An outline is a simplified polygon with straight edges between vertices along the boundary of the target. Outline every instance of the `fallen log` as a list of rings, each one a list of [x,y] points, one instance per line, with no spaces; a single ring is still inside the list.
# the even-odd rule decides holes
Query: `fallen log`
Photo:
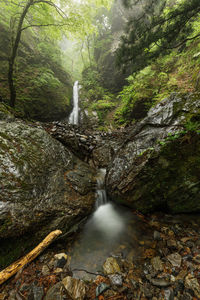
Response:
[[[9,266],[5,269],[0,272],[0,284],[1,284],[8,280],[8,279],[14,275],[28,263],[29,263],[32,261],[45,249],[60,235],[62,234],[62,231],[58,230],[54,230],[56,231],[51,232],[41,243],[30,252],[26,255],[20,259]]]

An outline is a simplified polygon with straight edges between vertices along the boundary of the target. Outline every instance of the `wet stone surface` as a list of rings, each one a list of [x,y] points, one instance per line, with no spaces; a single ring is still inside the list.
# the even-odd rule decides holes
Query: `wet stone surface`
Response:
[[[107,256],[104,263],[110,261],[115,262],[119,268],[115,269],[113,274],[108,275],[104,272],[103,262],[100,269],[96,266],[91,273],[86,261],[79,266],[83,273],[87,275],[87,280],[82,279],[78,279],[78,273],[73,271],[73,261],[70,257],[74,248],[74,242],[66,244],[55,245],[26,267],[18,274],[0,287],[0,299],[5,300],[25,299],[42,300],[72,299],[77,300],[92,300],[97,299],[114,300],[123,299],[128,300],[139,299],[144,300],[148,299],[161,300],[174,300],[178,299],[182,300],[189,299],[193,300],[200,299],[200,247],[199,243],[200,223],[200,218],[198,215],[192,216],[175,216],[153,215],[146,217],[139,215],[132,214],[133,219],[137,219],[141,228],[145,229],[149,228],[148,234],[150,238],[146,239],[144,234],[136,235],[133,245],[120,244],[118,249],[114,248]],[[159,240],[155,239],[155,231],[159,232]],[[78,236],[75,243],[77,248],[80,242]],[[93,256],[96,257],[101,254],[93,252]],[[57,272],[58,268],[58,263],[60,272]]]

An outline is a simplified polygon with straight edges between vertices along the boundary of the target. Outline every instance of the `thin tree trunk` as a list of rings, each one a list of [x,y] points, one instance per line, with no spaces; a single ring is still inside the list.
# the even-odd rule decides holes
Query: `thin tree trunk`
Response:
[[[90,41],[88,37],[87,38],[87,42],[88,54],[89,58],[90,66],[92,66],[91,56],[90,49]]]
[[[16,57],[18,48],[20,42],[22,30],[23,23],[27,13],[30,7],[34,2],[34,0],[29,0],[25,7],[19,20],[16,36],[14,42],[13,46],[12,44],[11,54],[9,60],[9,61],[8,80],[10,93],[10,106],[13,107],[15,106],[16,98],[16,91],[13,79],[14,67]]]
[[[82,50],[83,52],[84,41],[81,46],[81,50],[80,51],[83,65],[85,66],[84,58],[83,55]]]

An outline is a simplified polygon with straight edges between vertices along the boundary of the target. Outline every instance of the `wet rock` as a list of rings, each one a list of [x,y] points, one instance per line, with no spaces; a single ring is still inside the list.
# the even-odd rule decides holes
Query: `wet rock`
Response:
[[[15,290],[11,290],[9,294],[8,300],[16,300],[16,291]]]
[[[151,259],[151,263],[153,267],[156,271],[162,271],[164,267],[163,268],[163,263],[158,255],[157,257],[155,257]]]
[[[177,248],[177,244],[175,240],[171,239],[167,241],[167,245],[169,248],[176,249]]]
[[[59,282],[58,283],[51,287],[47,292],[46,297],[45,295],[44,300],[64,300],[63,294],[63,289],[64,289],[62,284],[63,283]]]
[[[57,268],[63,268],[65,265],[67,261],[66,260],[63,256],[61,259],[58,259],[57,263],[56,267],[57,265]]]
[[[160,278],[155,278],[157,279],[150,279],[150,281],[154,286],[163,287],[167,287],[171,285],[171,282],[168,281],[164,279]]]
[[[154,235],[154,240],[158,240],[157,241],[161,240],[161,237],[160,232],[156,231],[154,231],[153,237]]]
[[[0,294],[0,300],[6,300],[4,299],[8,298],[8,294],[5,292],[1,293]]]
[[[107,258],[107,259],[103,265],[103,267],[104,273],[109,275],[110,274],[120,273],[121,271],[116,259],[112,257],[111,257]]]
[[[112,285],[121,286],[122,286],[123,282],[123,279],[121,275],[117,274],[112,274],[114,275],[110,275],[108,276]]]
[[[94,165],[99,168],[104,168],[108,166],[109,162],[111,162],[112,157],[114,153],[114,151],[110,144],[106,144],[108,145],[104,145],[95,149],[92,154]]]
[[[173,289],[169,288],[171,289],[165,289],[164,293],[165,297],[165,300],[174,300],[174,293]]]
[[[55,255],[54,254],[54,258],[57,260],[59,260],[63,258],[64,258],[66,262],[68,258],[68,255],[65,253],[60,253]]]
[[[154,294],[154,288],[148,283],[144,283],[141,288],[141,291],[144,293],[145,297],[152,299],[152,297]]]
[[[32,286],[29,286],[28,300],[42,300],[42,299],[44,295],[44,291],[43,287],[39,286],[37,286],[33,284]]]
[[[111,298],[112,299],[111,297],[115,297],[117,294],[117,292],[110,289],[108,290],[106,290],[103,294],[103,295],[105,298],[105,299],[109,298],[107,299]]]
[[[106,182],[106,188],[110,198],[145,213],[167,207],[172,213],[185,212],[195,212],[200,211],[200,204],[199,200],[200,196],[200,165],[199,161],[200,151],[200,142],[199,135],[195,133],[187,133],[185,135],[179,132],[184,130],[184,125],[192,118],[198,117],[200,110],[200,94],[187,95],[173,94],[170,97],[163,100],[149,111],[147,117],[133,126],[132,131],[115,156],[107,171]],[[190,145],[186,140],[190,140]],[[184,176],[187,172],[187,177]]]
[[[83,281],[73,278],[69,276],[66,276],[62,281],[63,284],[67,293],[72,299],[73,300],[83,300],[85,297],[87,288]]]
[[[168,255],[167,258],[171,264],[175,267],[179,267],[181,266],[182,258],[180,255],[181,254],[175,253]]]
[[[180,296],[179,298],[182,300],[193,300],[193,296],[188,293],[189,292],[185,292],[181,295]]]
[[[97,297],[102,294],[109,289],[109,285],[108,285],[105,283],[101,283],[97,286],[96,291],[96,297]]]
[[[55,274],[59,274],[63,272],[63,269],[61,268],[56,268],[54,271]]]
[[[200,286],[196,277],[195,279],[190,273],[185,279],[185,285],[187,288],[192,290],[197,298],[200,299]]]
[[[42,271],[41,271],[43,276],[46,276],[50,274],[50,271],[47,265],[45,265],[42,267]]]
[[[60,229],[65,233],[73,229],[73,225],[82,219],[92,211],[95,199],[95,186],[96,182],[95,175],[96,171],[78,159],[60,143],[51,137],[45,130],[36,128],[19,121],[15,121],[8,123],[2,120],[0,123],[0,191],[0,239],[12,238],[12,243],[16,242],[13,248],[18,247],[19,240],[18,237],[25,238],[25,235],[31,232],[30,242],[31,246],[39,241],[50,232],[56,229]]]

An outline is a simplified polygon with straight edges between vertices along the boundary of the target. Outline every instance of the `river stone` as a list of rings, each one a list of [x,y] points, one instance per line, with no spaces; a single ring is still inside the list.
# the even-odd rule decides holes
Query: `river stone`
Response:
[[[58,253],[60,254],[55,254],[54,257],[55,259],[59,260],[63,258],[67,261],[68,257],[69,256],[65,253]]]
[[[109,259],[108,257],[103,265],[103,267],[104,273],[109,275],[110,274],[120,273],[121,271],[116,259],[112,257],[109,257]]]
[[[163,263],[158,255],[157,257],[155,257],[151,259],[151,263],[153,267],[156,271],[162,271],[164,267],[163,268]]]
[[[60,143],[54,139],[44,130],[19,121],[5,122],[7,121],[0,121],[0,239],[5,239],[12,238],[12,243],[19,243],[18,238],[27,236],[26,243],[21,246],[25,247],[31,243],[31,247],[52,231],[59,228],[64,233],[72,230],[72,226],[76,224],[86,216],[92,212],[95,200],[95,170],[85,163],[76,158],[71,152]],[[16,245],[11,250],[19,248]],[[1,240],[1,246],[4,244]]]
[[[193,290],[193,293],[194,291],[196,297],[199,299],[200,299],[200,286],[198,282],[197,278],[193,278],[193,277],[190,273],[185,279],[185,286],[189,289]]]
[[[69,276],[66,276],[62,281],[63,284],[68,294],[72,299],[73,300],[83,300],[85,297],[87,288],[83,281],[82,281],[78,279],[73,278]]]
[[[109,197],[113,200],[124,204],[130,207],[141,211],[144,213],[157,210],[168,210],[174,213],[187,212],[187,213],[200,211],[200,145],[199,132],[194,130],[188,130],[195,123],[196,128],[199,121],[200,111],[200,94],[194,94],[184,95],[173,93],[170,97],[165,99],[155,106],[150,109],[146,118],[135,124],[130,133],[115,156],[107,171],[106,182],[106,187]],[[185,126],[188,132],[184,134]]]
[[[175,252],[177,253],[173,253],[167,256],[167,258],[171,264],[175,267],[179,267],[181,266],[182,258],[179,253]]]
[[[58,283],[51,287],[48,291],[45,297],[44,296],[44,300],[64,300],[63,294],[63,290],[64,288],[61,282],[58,282]]]
[[[108,276],[112,285],[121,286],[123,285],[123,280],[122,275],[116,274],[112,274],[114,275],[110,275]]]
[[[46,265],[45,264],[42,268],[41,272],[43,276],[46,276],[50,274],[50,271],[48,266]]]

